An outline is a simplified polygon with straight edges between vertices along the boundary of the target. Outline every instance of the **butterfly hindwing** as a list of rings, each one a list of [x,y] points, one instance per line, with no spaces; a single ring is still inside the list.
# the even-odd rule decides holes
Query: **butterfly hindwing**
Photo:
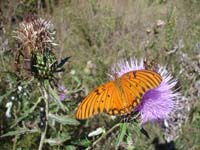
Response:
[[[114,104],[120,106],[120,105],[113,101],[114,97],[116,100],[116,90],[113,84],[113,82],[109,82],[107,83],[102,85],[97,88],[90,93],[83,101],[78,108],[78,110],[76,114],[76,117],[79,119],[83,119],[88,118],[99,113],[106,112],[104,113],[109,113],[114,105]]]
[[[129,104],[129,108],[134,109],[140,102],[145,93],[150,90],[157,87],[161,82],[162,81],[161,76],[157,73],[153,71],[139,70],[137,71],[132,71],[125,74],[121,77],[122,85],[123,89],[124,87],[125,94],[127,98],[127,100]]]

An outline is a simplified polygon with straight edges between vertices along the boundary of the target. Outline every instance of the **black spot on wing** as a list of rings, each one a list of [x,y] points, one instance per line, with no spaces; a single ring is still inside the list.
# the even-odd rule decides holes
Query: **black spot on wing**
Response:
[[[126,81],[130,83],[128,84],[132,84],[132,86],[135,82],[135,87],[137,87],[133,89],[135,90],[131,91],[134,92],[134,91],[138,93],[136,96],[136,97],[139,96],[143,95],[141,96],[143,96],[144,92],[143,93],[137,89],[137,88],[139,85],[142,89],[142,86],[135,81],[136,79],[134,80],[128,80]],[[132,88],[133,87],[134,87],[133,85]],[[137,79],[137,80],[138,80],[139,79]],[[125,86],[126,86],[126,85],[125,84]],[[139,94],[140,95],[138,95],[138,94]]]
[[[98,113],[102,112],[101,111],[101,108],[100,108],[102,104],[104,101],[104,96],[107,92],[106,93],[106,89],[102,91],[101,94],[100,96],[99,94],[99,98],[98,96],[96,103],[97,107],[96,105]],[[103,110],[102,109],[102,111],[103,111]]]
[[[137,75],[136,76],[136,71],[133,71],[133,75],[135,79]]]
[[[143,86],[142,88],[142,89],[145,94],[146,90]]]
[[[94,92],[98,95],[100,95],[100,93],[99,89],[96,89]]]
[[[115,94],[113,94],[115,91],[114,86],[113,88],[109,90],[112,90],[108,93],[112,93],[107,95],[110,95],[109,100],[107,103],[108,106],[105,106],[109,109],[107,110],[109,115],[109,111],[113,109],[113,105],[114,101],[113,96]]]

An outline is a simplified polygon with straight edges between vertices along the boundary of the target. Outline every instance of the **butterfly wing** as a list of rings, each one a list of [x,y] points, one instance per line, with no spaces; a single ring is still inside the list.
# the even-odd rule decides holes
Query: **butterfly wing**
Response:
[[[161,75],[154,71],[148,70],[139,70],[135,71],[132,71],[125,74],[121,76],[121,83],[123,88],[124,94],[126,98],[128,113],[132,111],[137,106],[138,106],[141,101],[142,98],[146,92],[155,88],[159,86],[162,81],[162,79]]]
[[[157,73],[153,71],[147,70],[140,70],[136,71],[132,71],[127,73],[123,75],[119,78],[114,81],[108,82],[98,87],[89,94],[82,102],[79,106],[76,114],[76,118],[79,119],[86,119],[94,115],[104,112],[111,115],[124,114],[130,113],[140,102],[145,93],[150,90],[157,87],[160,84],[162,80],[161,76]]]
[[[77,111],[76,114],[76,118],[79,119],[85,119],[97,114],[104,112],[110,114],[117,114],[118,112],[119,111],[115,111],[119,108],[124,105],[121,102],[119,93],[115,86],[113,81],[111,81],[98,87],[90,93],[89,94],[82,102],[79,106]]]

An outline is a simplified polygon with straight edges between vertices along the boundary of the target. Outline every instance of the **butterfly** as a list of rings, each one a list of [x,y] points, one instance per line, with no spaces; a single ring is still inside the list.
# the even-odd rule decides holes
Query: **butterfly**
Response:
[[[159,86],[162,81],[162,78],[160,74],[152,70],[148,70],[144,69],[145,70],[137,70],[128,72],[119,77],[117,77],[113,80],[104,84],[101,85],[95,89],[90,93],[86,97],[80,104],[76,113],[76,118],[82,120],[104,112],[110,115],[123,115],[130,114],[140,103],[142,98],[146,92]]]

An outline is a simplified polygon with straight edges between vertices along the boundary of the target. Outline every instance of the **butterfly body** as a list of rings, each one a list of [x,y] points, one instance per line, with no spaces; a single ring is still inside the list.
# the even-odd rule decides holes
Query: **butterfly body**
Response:
[[[142,98],[146,92],[160,85],[162,79],[160,75],[154,71],[148,70],[137,70],[135,71],[131,71],[122,75],[121,77],[116,77],[115,80],[106,83],[102,85],[101,85],[95,89],[87,96],[86,97],[79,106],[76,114],[76,118],[79,119],[86,119],[92,116],[103,112],[108,114],[111,115],[119,115],[117,114],[123,115],[131,113],[140,103]]]

